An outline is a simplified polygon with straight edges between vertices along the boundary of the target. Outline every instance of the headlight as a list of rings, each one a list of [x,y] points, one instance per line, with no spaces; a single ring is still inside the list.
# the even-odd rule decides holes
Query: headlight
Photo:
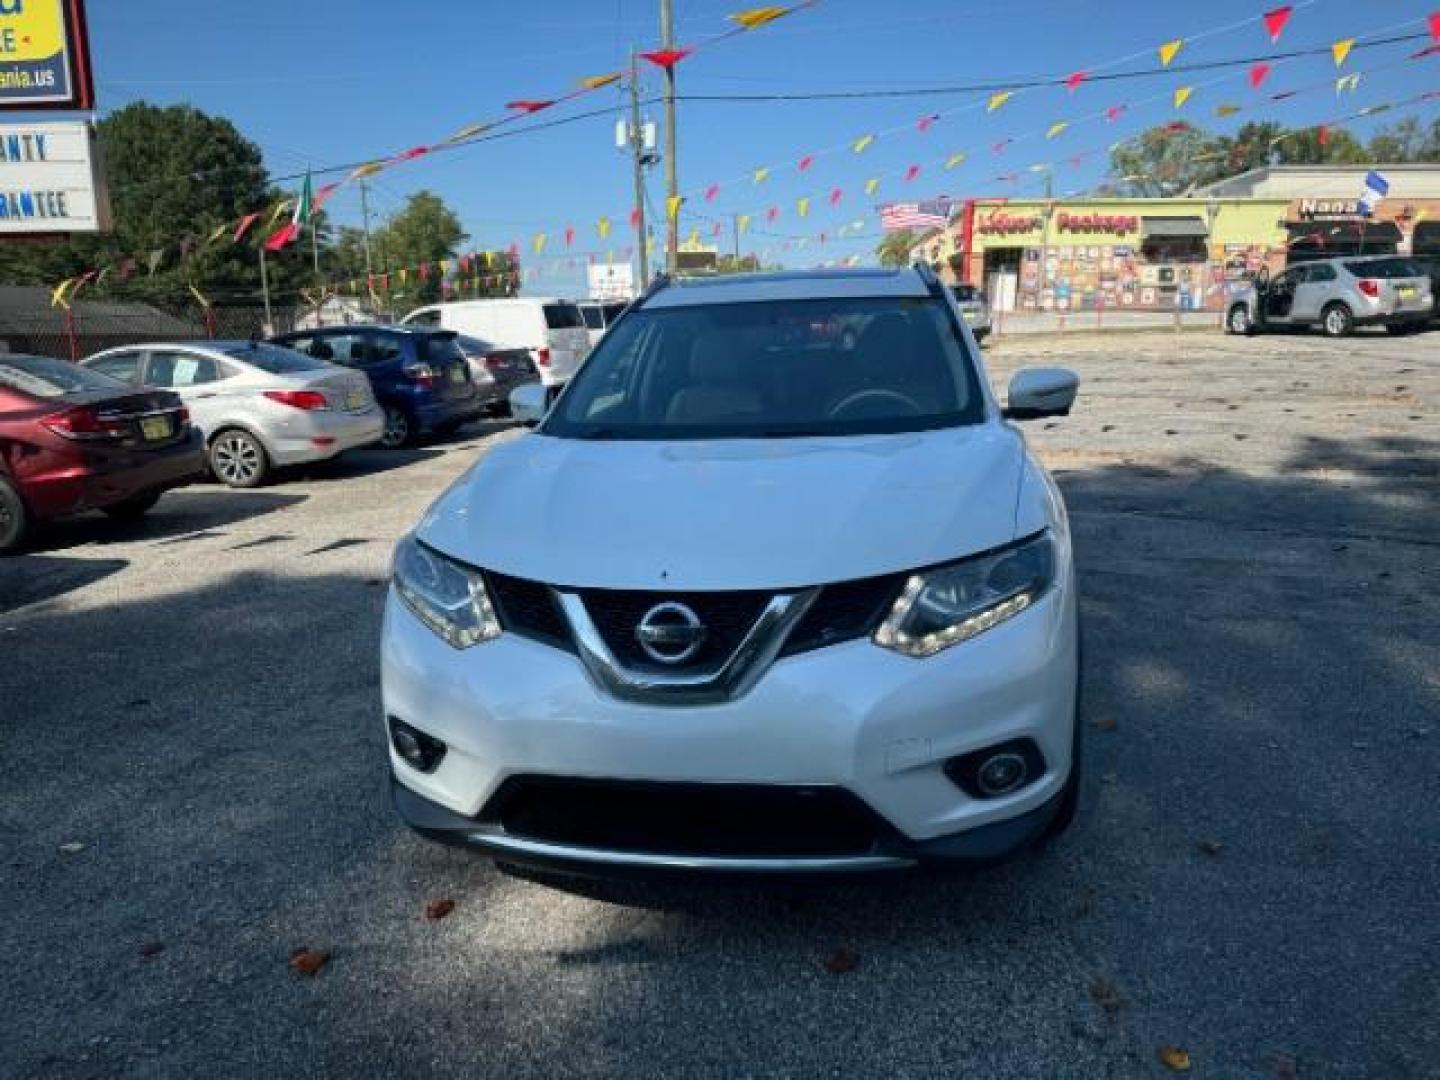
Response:
[[[501,633],[501,628],[479,572],[447,558],[425,546],[411,536],[407,536],[397,545],[393,566],[393,581],[399,597],[416,616],[454,648],[463,649],[493,639]]]
[[[1010,548],[911,576],[884,621],[874,634],[874,643],[912,657],[926,657],[974,637],[1019,613],[1032,604],[1050,587],[1054,578],[1054,545],[1048,531]]]

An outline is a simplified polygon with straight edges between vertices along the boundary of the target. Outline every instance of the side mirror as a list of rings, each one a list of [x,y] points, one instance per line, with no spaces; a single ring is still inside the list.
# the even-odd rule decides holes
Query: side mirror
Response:
[[[541,383],[529,383],[513,389],[508,397],[512,417],[528,427],[534,427],[543,419],[547,410],[546,389]]]
[[[1068,414],[1077,396],[1079,381],[1078,376],[1067,368],[1023,368],[1012,377],[1008,390],[1008,403],[1002,413],[1008,419],[1021,420]]]

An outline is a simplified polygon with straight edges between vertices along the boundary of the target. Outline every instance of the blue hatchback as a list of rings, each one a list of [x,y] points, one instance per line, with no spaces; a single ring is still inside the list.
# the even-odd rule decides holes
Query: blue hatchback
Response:
[[[382,444],[391,448],[406,445],[424,433],[449,434],[480,414],[484,403],[471,377],[469,365],[453,331],[404,327],[364,325],[321,328],[276,336],[273,342],[323,360],[364,372],[370,380],[374,395],[386,413]]]

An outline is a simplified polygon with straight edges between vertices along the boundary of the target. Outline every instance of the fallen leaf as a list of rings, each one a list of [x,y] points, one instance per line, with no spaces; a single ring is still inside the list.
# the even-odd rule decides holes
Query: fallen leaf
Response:
[[[59,845],[60,852],[67,854],[75,854],[84,850],[86,846],[83,842],[73,841]]]
[[[1157,1056],[1162,1065],[1174,1072],[1185,1072],[1189,1071],[1191,1064],[1188,1052],[1176,1046],[1167,1045],[1160,1048]]]
[[[1102,976],[1096,976],[1092,981],[1089,988],[1090,995],[1097,1005],[1105,1012],[1108,1017],[1112,1018],[1129,1003],[1117,985],[1110,980]]]
[[[1118,726],[1118,722],[1112,717],[1107,717],[1093,722],[1092,726],[1095,730],[1103,732],[1112,732],[1116,730]]]
[[[1276,1051],[1269,1055],[1266,1062],[1275,1080],[1298,1080],[1298,1061],[1293,1055],[1280,1051]]]
[[[313,977],[328,963],[331,955],[327,952],[306,947],[299,947],[290,953],[289,964],[294,970],[303,975]]]
[[[425,920],[436,921],[443,919],[455,909],[455,901],[450,898],[433,900],[427,903],[424,913]]]
[[[1201,851],[1206,854],[1213,857],[1218,857],[1223,849],[1223,844],[1217,840],[1209,839],[1204,839],[1198,842],[1198,846]]]
[[[163,942],[155,941],[144,943],[139,949],[139,956],[146,958],[152,958],[164,952],[165,946]]]
[[[835,974],[847,973],[856,969],[859,961],[857,955],[846,947],[839,947],[825,960],[825,967],[828,972]]]

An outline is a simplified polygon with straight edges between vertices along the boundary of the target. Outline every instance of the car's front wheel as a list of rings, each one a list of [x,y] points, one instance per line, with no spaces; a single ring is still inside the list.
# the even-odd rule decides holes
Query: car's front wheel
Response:
[[[134,520],[143,516],[156,505],[160,498],[161,492],[148,492],[102,508],[104,513],[113,518],[121,520]]]
[[[1340,338],[1348,336],[1353,330],[1354,322],[1353,315],[1345,305],[1340,303],[1333,303],[1325,307],[1322,313],[1321,324],[1325,335],[1334,338]]]
[[[1248,309],[1245,305],[1234,305],[1227,314],[1226,326],[1230,334],[1248,336],[1253,332],[1253,326]]]
[[[28,530],[29,517],[24,503],[15,489],[4,479],[0,477],[0,553],[14,551],[22,544]]]
[[[234,488],[252,488],[260,486],[265,480],[269,471],[268,458],[263,446],[249,433],[239,429],[227,429],[217,434],[211,442],[209,449],[209,462],[212,473],[223,483]]]

